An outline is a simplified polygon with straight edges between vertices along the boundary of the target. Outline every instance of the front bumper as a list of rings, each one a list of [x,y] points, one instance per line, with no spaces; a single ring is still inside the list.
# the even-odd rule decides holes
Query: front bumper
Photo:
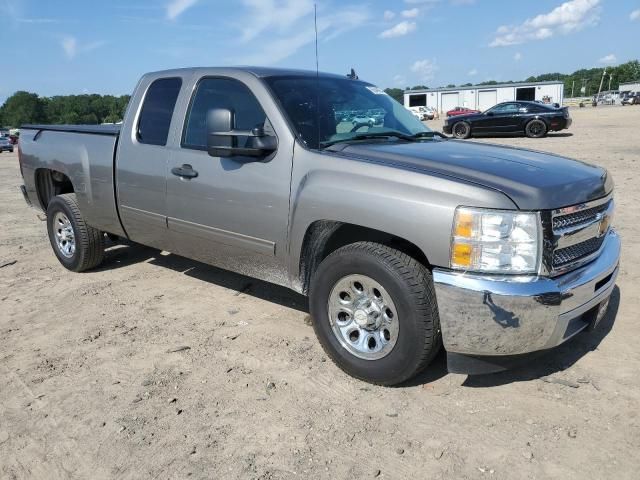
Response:
[[[467,273],[435,268],[433,273],[444,346],[448,352],[476,356],[500,356],[524,354],[554,347],[566,341],[587,327],[589,323],[581,316],[609,297],[615,285],[617,276],[621,244],[619,237],[614,230],[610,230],[603,244],[601,254],[592,262],[576,270],[555,278],[535,276],[498,276]]]
[[[452,129],[450,124],[445,123],[442,128],[443,133],[450,135],[452,133]]]

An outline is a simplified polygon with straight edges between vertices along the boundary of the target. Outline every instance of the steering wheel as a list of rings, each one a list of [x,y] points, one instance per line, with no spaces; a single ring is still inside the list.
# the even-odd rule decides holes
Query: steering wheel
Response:
[[[371,121],[367,121],[369,122],[357,123],[356,123],[350,131],[350,133],[356,132],[358,130],[363,127],[366,127],[371,128],[373,125]]]

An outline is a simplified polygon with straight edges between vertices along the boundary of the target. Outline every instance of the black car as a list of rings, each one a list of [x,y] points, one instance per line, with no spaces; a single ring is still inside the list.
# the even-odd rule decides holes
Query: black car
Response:
[[[482,113],[468,114],[447,118],[443,127],[443,132],[452,135],[456,138],[462,139],[478,135],[523,134],[532,138],[539,138],[545,136],[550,131],[557,131],[568,128],[572,121],[567,107],[562,108],[530,101],[512,101],[498,104]]]

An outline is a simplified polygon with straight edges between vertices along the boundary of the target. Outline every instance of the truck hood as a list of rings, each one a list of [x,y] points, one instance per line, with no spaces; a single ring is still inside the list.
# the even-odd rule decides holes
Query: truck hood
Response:
[[[411,169],[425,173],[441,175],[480,185],[503,192],[522,210],[547,210],[586,202],[603,197],[613,190],[613,181],[605,169],[557,155],[524,149],[472,142],[451,140],[441,141],[431,141],[410,143],[398,142],[337,144],[332,149],[344,156],[383,163],[399,168]]]

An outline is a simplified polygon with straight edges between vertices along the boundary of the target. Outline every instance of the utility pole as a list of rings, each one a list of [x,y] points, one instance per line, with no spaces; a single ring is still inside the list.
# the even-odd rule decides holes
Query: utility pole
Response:
[[[574,93],[575,79],[572,82],[571,96],[572,98],[574,97]]]
[[[598,91],[598,97],[600,93],[602,88],[604,79],[606,74],[606,68],[605,66],[603,73]]]
[[[613,74],[611,72],[609,75],[609,79],[608,90],[611,91],[611,86],[612,78]]]

